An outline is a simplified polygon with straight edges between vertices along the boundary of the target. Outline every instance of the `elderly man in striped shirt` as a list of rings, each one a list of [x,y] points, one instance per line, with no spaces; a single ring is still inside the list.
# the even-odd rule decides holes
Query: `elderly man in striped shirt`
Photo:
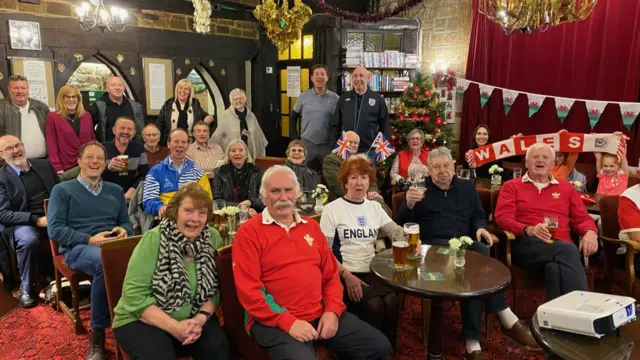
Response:
[[[203,170],[187,157],[188,141],[188,134],[184,129],[176,128],[169,133],[167,144],[170,151],[170,155],[160,163],[151,168],[145,179],[143,195],[143,207],[146,212],[154,216],[162,217],[167,205],[175,193],[183,185],[190,182],[197,182],[212,196],[212,194],[208,178]]]

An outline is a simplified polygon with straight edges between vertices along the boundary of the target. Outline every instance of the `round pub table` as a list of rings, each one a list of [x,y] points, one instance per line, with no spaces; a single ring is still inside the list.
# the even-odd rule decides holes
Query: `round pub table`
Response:
[[[532,321],[532,333],[536,340],[549,356],[549,360],[617,360],[636,359],[640,358],[640,354],[636,349],[634,353],[634,337],[640,337],[640,325],[637,320],[622,327],[619,332],[615,332],[598,339],[598,338],[556,330],[549,329],[540,327],[536,314]]]
[[[393,265],[392,249],[380,252],[373,259],[370,266],[373,273],[383,282],[395,290],[424,299],[431,299],[431,304],[427,356],[429,360],[442,360],[442,334],[443,318],[442,307],[443,301],[455,301],[485,298],[505,290],[511,281],[511,274],[506,266],[495,259],[473,251],[466,251],[465,258],[467,263],[462,267],[454,267],[454,256],[438,253],[438,249],[449,249],[446,247],[422,245],[422,257],[408,262],[413,268],[402,271],[394,270]],[[431,273],[439,273],[443,276],[441,280],[424,280]]]

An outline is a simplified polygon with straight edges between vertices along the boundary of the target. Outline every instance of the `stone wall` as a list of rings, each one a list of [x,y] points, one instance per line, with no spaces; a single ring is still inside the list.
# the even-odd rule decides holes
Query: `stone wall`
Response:
[[[128,20],[128,25],[131,26],[177,31],[193,32],[193,17],[189,15],[150,10],[128,9],[130,16]],[[0,0],[0,12],[16,12],[33,14],[41,16],[56,17],[64,17],[75,18],[75,7],[79,3],[69,0],[41,0],[39,4],[35,4],[23,3],[17,0]],[[258,39],[258,24],[253,22],[211,18],[211,34],[215,35],[239,37],[253,39]],[[233,0],[236,2],[248,5],[254,5],[258,0]]]
[[[83,62],[76,70],[66,83],[75,86],[82,91],[91,91],[104,90],[104,82],[108,75],[112,73],[108,67],[104,64]]]

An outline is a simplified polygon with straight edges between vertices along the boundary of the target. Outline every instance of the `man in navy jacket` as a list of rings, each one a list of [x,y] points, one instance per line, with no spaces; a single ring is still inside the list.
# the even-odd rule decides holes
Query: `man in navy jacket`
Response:
[[[413,187],[407,191],[405,200],[396,217],[396,222],[400,225],[409,222],[417,222],[420,227],[421,241],[425,244],[447,246],[450,238],[468,236],[474,240],[469,250],[488,255],[487,246],[481,243],[482,240],[486,241],[489,247],[493,244],[482,205],[472,182],[454,177],[454,163],[449,149],[441,147],[430,152],[428,159],[429,176],[425,180],[427,191],[423,192]],[[540,349],[524,323],[511,311],[503,294],[499,294],[486,299],[487,312],[498,313],[504,334],[527,349]],[[461,314],[463,326],[463,336],[466,341],[467,359],[482,359],[480,344],[481,332],[482,300],[461,301]]]
[[[7,135],[0,137],[0,156],[7,162],[0,170],[0,230],[9,240],[9,244],[13,246],[17,255],[18,267],[21,279],[21,284],[18,299],[18,306],[28,308],[37,305],[32,293],[34,283],[33,270],[37,257],[37,250],[41,239],[47,239],[47,219],[44,215],[44,200],[49,198],[54,185],[59,182],[58,175],[47,159],[37,159],[27,160],[27,155],[21,140],[14,136]]]

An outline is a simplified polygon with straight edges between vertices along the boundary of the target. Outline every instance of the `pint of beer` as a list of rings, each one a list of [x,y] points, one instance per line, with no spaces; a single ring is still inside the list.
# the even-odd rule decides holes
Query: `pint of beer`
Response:
[[[408,242],[402,241],[397,241],[392,243],[392,248],[394,263],[394,267],[399,268],[403,268],[407,266],[408,262],[408,252],[409,246]]]
[[[404,226],[404,233],[406,238],[408,238],[409,250],[409,256],[413,256],[420,253],[421,244],[420,235],[420,231],[419,224],[415,223],[406,223]]]
[[[124,162],[123,168],[119,173],[120,176],[127,176],[129,170],[128,155],[121,155],[117,156],[117,158]]]
[[[553,242],[556,230],[557,230],[559,224],[558,217],[556,216],[544,216],[544,218],[543,223],[547,230],[550,234],[551,238],[549,242]]]

